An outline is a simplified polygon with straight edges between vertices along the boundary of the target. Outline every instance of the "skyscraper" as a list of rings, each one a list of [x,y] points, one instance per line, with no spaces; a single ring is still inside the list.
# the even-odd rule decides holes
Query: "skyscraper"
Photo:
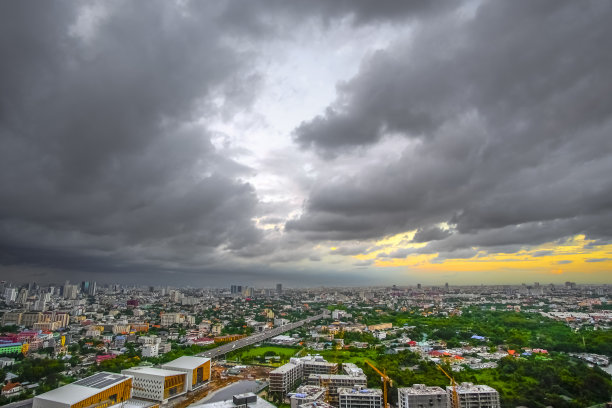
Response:
[[[276,286],[276,291],[278,295],[281,295],[282,293],[282,285],[281,283],[277,283]]]

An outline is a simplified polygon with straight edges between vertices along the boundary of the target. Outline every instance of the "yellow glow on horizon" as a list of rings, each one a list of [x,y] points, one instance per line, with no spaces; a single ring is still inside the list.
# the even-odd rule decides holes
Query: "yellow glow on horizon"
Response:
[[[413,230],[411,233],[398,234],[375,243],[382,248],[369,254],[359,254],[354,257],[360,260],[374,260],[374,267],[408,267],[411,271],[434,272],[503,272],[507,273],[520,272],[532,272],[540,274],[560,275],[567,274],[586,274],[595,277],[609,277],[612,282],[612,244],[587,246],[595,241],[586,239],[584,235],[577,235],[562,243],[551,242],[521,250],[514,253],[496,253],[488,254],[484,249],[478,252],[474,257],[466,259],[452,258],[436,260],[438,254],[415,254],[400,258],[387,257],[400,249],[418,248],[427,244],[418,244],[407,242],[415,235]],[[588,259],[599,259],[599,262],[587,262]]]

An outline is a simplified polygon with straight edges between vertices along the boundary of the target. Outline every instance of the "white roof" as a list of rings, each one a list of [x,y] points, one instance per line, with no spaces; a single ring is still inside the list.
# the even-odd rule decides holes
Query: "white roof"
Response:
[[[128,369],[122,370],[122,374],[127,374],[135,376],[139,374],[144,374],[148,375],[161,376],[165,377],[179,375],[185,375],[185,373],[181,371],[176,371],[164,369],[149,367],[135,367]]]
[[[78,381],[55,389],[37,396],[35,398],[49,401],[60,402],[66,404],[73,405],[97,394],[124,381],[128,380],[131,377],[106,372],[102,372]],[[103,385],[102,387],[82,385],[76,384],[81,382]]]
[[[211,360],[208,358],[199,357],[191,356],[182,356],[161,366],[164,368],[186,369],[193,370]]]
[[[198,404],[198,403],[189,406],[189,408],[235,408],[237,407],[234,403],[232,398],[228,400],[209,403]],[[276,406],[261,398],[258,396],[256,402],[247,404],[249,408],[276,408]]]

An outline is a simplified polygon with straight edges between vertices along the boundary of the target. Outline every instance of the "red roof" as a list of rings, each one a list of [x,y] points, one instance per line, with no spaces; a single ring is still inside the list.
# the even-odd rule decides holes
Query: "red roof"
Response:
[[[9,383],[5,385],[2,389],[3,392],[12,390],[12,389],[21,385],[20,383],[16,382],[14,383]]]

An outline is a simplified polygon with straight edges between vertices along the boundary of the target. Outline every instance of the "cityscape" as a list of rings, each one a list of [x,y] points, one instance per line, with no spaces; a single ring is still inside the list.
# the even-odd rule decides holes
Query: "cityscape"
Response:
[[[612,408],[612,57],[612,0],[1,0],[0,5],[0,408]]]
[[[1,283],[3,296],[0,372],[5,380],[0,401],[12,407],[233,407],[238,406],[311,408],[318,407],[430,407],[605,406],[612,391],[610,356],[612,352],[612,289],[611,285],[543,284],[481,286],[427,285],[349,288],[286,288],[281,282],[268,289],[236,284],[214,289],[119,285],[85,281],[52,285]]]

